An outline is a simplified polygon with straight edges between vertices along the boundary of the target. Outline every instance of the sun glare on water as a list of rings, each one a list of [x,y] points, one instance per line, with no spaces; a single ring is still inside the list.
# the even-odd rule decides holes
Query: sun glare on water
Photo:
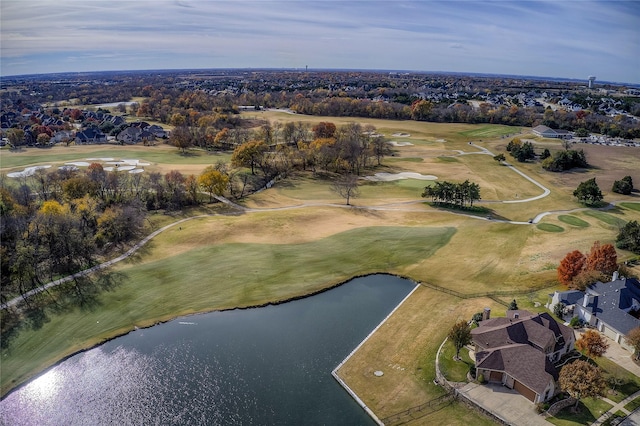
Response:
[[[44,402],[55,397],[60,389],[61,381],[60,373],[56,369],[52,369],[31,382],[27,387],[27,394],[33,402]]]

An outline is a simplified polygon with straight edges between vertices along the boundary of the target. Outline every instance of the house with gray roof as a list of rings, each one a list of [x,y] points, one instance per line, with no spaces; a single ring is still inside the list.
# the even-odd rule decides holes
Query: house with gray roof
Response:
[[[523,310],[507,311],[507,317],[482,320],[477,328],[473,329],[471,333],[476,355],[476,375],[482,374],[489,382],[498,382],[517,391],[535,403],[546,401],[554,396],[559,390],[557,383],[558,373],[553,364],[565,354],[573,350],[575,343],[575,335],[573,329],[558,323],[547,313],[534,314]]]
[[[624,337],[629,331],[640,326],[640,282],[634,278],[621,278],[615,273],[612,281],[606,283],[598,282],[586,288],[581,301],[575,306],[575,314],[586,323],[594,327],[629,351],[633,352],[633,348],[626,344]]]
[[[552,129],[544,125],[538,125],[532,129],[533,133],[539,136],[547,138],[571,138],[571,133],[565,130],[556,129]]]
[[[575,309],[575,305],[583,300],[584,292],[577,290],[568,290],[566,291],[556,291],[552,294],[549,294],[551,301],[545,305],[549,310],[553,312],[556,305],[561,303],[564,307],[563,311],[564,315],[573,315]]]

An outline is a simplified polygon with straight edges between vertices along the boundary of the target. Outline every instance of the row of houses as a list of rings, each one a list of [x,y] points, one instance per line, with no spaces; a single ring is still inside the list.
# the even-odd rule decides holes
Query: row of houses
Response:
[[[482,377],[488,382],[499,383],[518,392],[534,403],[546,402],[559,392],[558,382],[559,368],[564,356],[574,349],[576,340],[574,330],[566,325],[558,323],[548,312],[536,314],[522,310],[507,311],[506,317],[490,318],[490,311],[486,309],[478,327],[471,331],[475,355],[476,379]],[[593,327],[633,354],[634,349],[626,343],[624,337],[633,329],[640,326],[640,283],[637,279],[621,278],[615,273],[611,282],[598,282],[588,287],[585,291],[572,290],[553,293],[547,307],[552,310],[561,302],[568,318],[576,316],[588,326]]]

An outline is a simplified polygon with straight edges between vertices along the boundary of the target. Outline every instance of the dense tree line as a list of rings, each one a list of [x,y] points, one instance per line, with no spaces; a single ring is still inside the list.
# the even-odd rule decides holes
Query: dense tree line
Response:
[[[221,193],[221,186],[228,191],[228,175],[216,170],[204,170],[214,176],[202,177],[186,176],[176,170],[163,174],[155,172],[132,174],[115,171],[105,171],[99,163],[93,163],[84,171],[61,169],[51,172],[41,169],[31,176],[14,181],[5,177],[0,180],[0,225],[2,300],[32,290],[60,277],[77,272],[93,265],[102,257],[139,238],[144,229],[144,219],[148,210],[177,210],[199,202],[199,193],[204,190],[212,195]]]
[[[131,114],[169,124],[176,113],[182,116],[186,125],[216,129],[240,127],[237,116],[240,105],[265,107],[290,108],[300,113],[318,115],[422,120],[438,122],[487,123],[523,126],[547,125],[552,128],[578,130],[628,138],[640,138],[640,127],[633,118],[622,115],[609,117],[596,106],[602,104],[602,98],[580,90],[576,84],[498,78],[417,74],[391,75],[372,72],[331,72],[295,73],[272,71],[213,70],[211,74],[187,71],[177,72],[97,73],[91,76],[70,74],[64,78],[26,78],[12,83],[29,90],[9,91],[2,103],[3,110],[37,110],[43,101],[59,107],[106,102],[127,101],[135,97],[144,98],[126,110]],[[525,106],[515,95],[530,90],[547,92],[552,103],[568,96],[586,109],[578,111],[554,110],[540,106]],[[615,100],[613,107],[636,114],[640,111],[640,99],[626,96]]]
[[[462,208],[468,208],[473,207],[473,203],[481,199],[480,194],[480,188],[478,184],[466,180],[462,183],[455,183],[444,181],[436,181],[433,186],[429,186],[425,187],[422,197],[430,197],[436,203],[441,203],[451,205]]]

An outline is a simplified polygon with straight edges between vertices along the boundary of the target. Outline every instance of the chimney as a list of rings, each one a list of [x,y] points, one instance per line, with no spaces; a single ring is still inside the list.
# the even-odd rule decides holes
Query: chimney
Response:
[[[581,304],[585,307],[588,307],[589,301],[589,296],[586,292],[584,295],[583,302],[583,304]]]
[[[616,279],[617,281],[619,277],[619,273],[618,271],[614,271],[613,274],[612,278],[612,282],[616,281]]]
[[[485,307],[483,312],[482,319],[483,321],[486,320],[490,319],[490,313],[491,311],[489,307]]]

